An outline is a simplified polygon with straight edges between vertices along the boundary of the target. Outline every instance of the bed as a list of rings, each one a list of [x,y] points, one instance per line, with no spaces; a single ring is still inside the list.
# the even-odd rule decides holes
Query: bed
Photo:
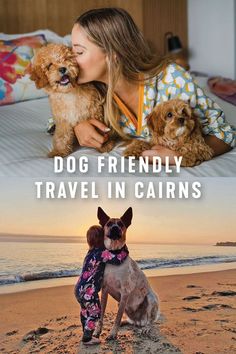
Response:
[[[1,150],[0,161],[0,177],[13,177],[52,178],[56,176],[53,170],[53,159],[47,158],[47,154],[51,146],[52,140],[52,136],[46,133],[46,125],[48,118],[51,116],[48,97],[44,97],[21,102],[0,106],[0,146]],[[193,168],[181,168],[180,175],[174,167],[170,177],[188,178],[195,177],[231,177],[236,176],[236,148],[229,152]],[[199,75],[196,79],[205,92],[217,102],[225,112],[227,120],[232,124],[236,126],[236,107],[229,103],[220,99],[209,92],[207,85],[207,78]],[[89,177],[94,177],[101,176],[96,169],[97,158],[100,154],[92,148],[77,148],[73,155],[77,160],[82,156],[87,156],[89,160]],[[126,160],[126,168],[124,173],[122,173],[122,177],[133,176],[153,176],[153,172],[145,173],[139,173],[137,168],[135,172],[130,173],[128,170],[128,165]],[[121,157],[123,149],[119,145],[109,154],[104,154],[106,160],[110,156]],[[163,170],[158,176],[163,177],[170,176]],[[65,170],[60,176],[71,177]],[[102,176],[110,176],[108,172],[104,172]]]
[[[52,137],[46,133],[46,127],[47,119],[51,116],[48,98],[43,98],[17,103],[0,107],[0,145],[1,149],[0,162],[0,176],[11,177],[42,177],[49,178],[55,176],[53,169],[53,159],[47,158],[47,153],[51,147]],[[181,168],[181,172],[177,177],[221,177],[236,176],[236,148],[229,152],[193,168]],[[228,103],[221,100],[213,95],[208,93],[224,110],[228,121],[233,124],[236,124],[236,107]],[[83,155],[88,156],[91,167],[96,165],[96,160],[99,153],[93,149],[89,148],[79,148],[72,154],[77,158]],[[122,148],[118,146],[109,155],[119,157],[122,153]],[[200,86],[206,89],[206,79],[200,76],[198,79]],[[90,171],[91,176],[98,176],[96,169],[91,168]],[[121,174],[124,176],[130,176],[127,169],[127,173]],[[163,172],[160,174],[163,178],[167,174]],[[172,177],[178,174],[173,172]],[[134,175],[140,175],[137,171]],[[109,154],[104,154],[107,158]]]

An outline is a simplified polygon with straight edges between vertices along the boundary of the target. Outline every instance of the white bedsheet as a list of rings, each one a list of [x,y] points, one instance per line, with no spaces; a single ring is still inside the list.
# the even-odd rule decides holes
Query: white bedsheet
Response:
[[[31,177],[52,178],[56,176],[53,170],[53,159],[47,158],[47,153],[51,146],[52,137],[45,132],[47,119],[51,116],[48,98],[43,98],[35,100],[0,107],[0,147],[1,151],[0,158],[0,177]],[[181,168],[181,172],[179,175],[175,171],[170,175],[182,178],[201,177],[231,177],[236,176],[236,148],[229,152],[193,168]],[[199,83],[207,92],[221,107],[225,112],[227,120],[236,126],[236,107],[216,97],[207,90],[206,78],[198,78]],[[89,156],[89,176],[101,176],[96,170],[98,152],[93,149],[87,148],[80,148],[72,154],[77,158],[83,155]],[[122,149],[117,146],[109,155],[120,157]],[[77,177],[77,174],[72,175],[65,172],[60,174],[60,177]],[[126,172],[127,173],[117,174],[116,177],[125,177],[134,175]],[[157,175],[162,177],[171,176],[163,171]],[[138,176],[142,176],[138,171],[134,174]],[[109,176],[109,173],[103,173],[102,176]],[[151,172],[145,176],[154,176]]]

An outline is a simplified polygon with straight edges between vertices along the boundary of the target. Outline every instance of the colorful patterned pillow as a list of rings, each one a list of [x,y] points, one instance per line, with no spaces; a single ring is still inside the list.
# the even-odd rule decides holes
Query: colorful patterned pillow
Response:
[[[29,78],[28,72],[32,58],[36,49],[47,43],[44,35],[35,35],[37,36],[23,37],[11,40],[0,40],[0,105],[10,104],[21,101],[43,97],[47,95],[41,90],[37,90],[34,83]]]

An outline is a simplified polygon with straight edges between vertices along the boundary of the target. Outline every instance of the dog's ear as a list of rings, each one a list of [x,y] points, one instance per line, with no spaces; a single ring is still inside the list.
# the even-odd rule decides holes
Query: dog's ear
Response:
[[[194,129],[192,130],[191,135],[193,137],[200,135],[198,134],[202,135],[203,133],[202,127],[198,117],[193,113],[192,115],[192,119],[194,119],[195,125],[194,124]]]
[[[193,111],[189,104],[190,103],[186,103],[183,108],[182,113],[183,113],[189,117],[191,117],[193,115]]]
[[[126,211],[122,216],[120,219],[121,219],[127,229],[130,226],[131,222],[133,216],[132,207],[129,207]]]
[[[97,214],[98,219],[101,226],[104,227],[104,226],[110,218],[103,210],[101,207],[98,207]]]
[[[43,69],[39,66],[34,66],[32,65],[30,69],[29,67],[30,79],[35,82],[36,87],[39,89],[46,87],[48,84],[49,83],[46,75],[45,74]]]
[[[149,114],[146,118],[147,122],[147,125],[151,132],[155,132],[158,136],[162,136],[164,133],[164,122],[161,118],[161,114],[159,114],[159,109],[155,108],[155,110]]]
[[[146,118],[146,120],[148,128],[153,131],[154,129],[154,123],[155,117],[156,115],[154,111],[152,111]]]

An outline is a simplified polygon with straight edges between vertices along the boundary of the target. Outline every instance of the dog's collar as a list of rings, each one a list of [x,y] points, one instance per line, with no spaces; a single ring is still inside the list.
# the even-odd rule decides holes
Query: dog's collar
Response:
[[[128,253],[129,253],[128,249],[126,245],[126,243],[121,249],[115,250],[109,250],[111,253],[116,254],[121,253],[119,252],[124,251]]]

